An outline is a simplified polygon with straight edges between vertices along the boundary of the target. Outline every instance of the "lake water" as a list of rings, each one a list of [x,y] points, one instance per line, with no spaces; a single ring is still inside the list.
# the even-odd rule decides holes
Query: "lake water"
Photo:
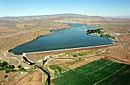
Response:
[[[78,24],[77,23],[73,24],[68,24],[70,25],[70,29],[60,30],[56,30],[54,31],[50,34],[46,36],[44,36],[32,41],[21,45],[16,47],[11,51],[15,54],[20,54],[24,52],[26,53],[29,52],[46,51],[53,50],[66,49],[71,48],[86,47],[91,46],[95,46],[111,44],[112,42],[113,41],[109,40],[106,38],[101,37],[92,35],[87,35],[86,31],[89,29],[96,29],[96,28],[88,26],[82,24]]]

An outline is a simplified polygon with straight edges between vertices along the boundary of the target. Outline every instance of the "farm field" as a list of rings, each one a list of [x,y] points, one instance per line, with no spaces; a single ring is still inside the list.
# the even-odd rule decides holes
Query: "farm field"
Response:
[[[109,60],[100,59],[100,60],[95,61],[90,63],[77,68],[73,70],[71,70],[62,74],[57,78],[54,79],[54,84],[57,85],[81,85],[79,84],[84,85],[128,85],[130,84],[129,80],[130,82],[130,74],[129,76],[130,72],[130,66],[125,64],[116,63]]]

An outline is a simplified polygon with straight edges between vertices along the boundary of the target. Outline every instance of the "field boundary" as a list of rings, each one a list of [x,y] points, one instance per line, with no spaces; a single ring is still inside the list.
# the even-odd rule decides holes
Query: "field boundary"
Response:
[[[92,85],[96,85],[110,77],[118,72],[127,66],[126,64],[125,66],[124,66],[116,71],[110,75],[97,82]]]

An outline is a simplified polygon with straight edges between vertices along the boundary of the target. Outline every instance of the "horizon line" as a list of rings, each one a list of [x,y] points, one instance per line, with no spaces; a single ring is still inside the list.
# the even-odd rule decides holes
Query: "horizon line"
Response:
[[[52,14],[41,14],[37,15],[39,14],[33,15],[14,15],[4,16],[0,16],[0,18],[9,17],[17,17],[15,18],[20,17],[27,17],[40,16],[47,16],[60,15],[76,15],[89,16],[94,16],[103,17],[107,17],[120,18],[130,18],[130,15],[121,15],[117,16],[113,15],[109,16],[111,15],[107,16],[106,14],[106,16],[98,15],[89,15],[78,13],[59,13],[55,14],[56,13]]]

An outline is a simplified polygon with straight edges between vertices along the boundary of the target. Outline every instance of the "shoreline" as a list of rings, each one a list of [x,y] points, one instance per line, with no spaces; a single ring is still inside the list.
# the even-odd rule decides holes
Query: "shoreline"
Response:
[[[106,45],[93,46],[83,47],[73,48],[61,49],[57,50],[43,51],[33,52],[29,52],[25,53],[28,55],[41,54],[54,54],[57,53],[55,54],[59,53],[63,52],[61,53],[65,52],[78,51],[85,50],[94,49],[101,48],[108,47],[116,45],[117,44],[114,43]]]
[[[26,52],[28,53],[24,52],[27,54],[32,54],[45,53],[55,53],[59,52],[57,53],[64,52],[73,51],[82,50],[91,49],[98,48],[107,47],[112,45],[116,43],[112,40],[112,44],[102,45],[93,46],[81,47],[70,48],[60,49],[54,50],[42,51],[38,51],[34,52],[36,51],[32,52]],[[46,36],[52,33],[51,30],[48,30],[47,33],[42,33],[44,34],[39,33],[34,36],[33,37],[32,35],[33,39],[29,39],[26,41],[25,39],[25,42],[21,44],[20,45],[21,45],[28,42],[32,41],[41,37]],[[60,30],[69,29],[69,26],[68,28],[64,27],[64,28],[57,29],[55,30]],[[11,48],[12,49],[13,49],[18,46],[19,46],[19,43],[18,45]],[[17,54],[11,53],[15,55],[19,55],[21,54]],[[6,50],[8,51],[11,49]],[[86,25],[85,23],[84,25]],[[68,26],[68,25],[67,24],[67,26]]]
[[[111,44],[106,44],[106,45],[86,46],[86,47],[63,48],[64,49],[48,50],[48,51],[32,51],[32,52],[25,52],[26,54],[37,54],[37,53],[52,53],[52,52],[54,53],[54,52],[64,52],[64,51],[66,52],[66,51],[72,51],[73,50],[73,51],[76,51],[76,50],[84,50],[84,49],[101,48],[101,47],[107,47],[107,46],[110,46],[116,43],[114,41],[113,39]],[[52,32],[49,32],[48,34],[45,35],[40,35],[33,39],[34,40],[44,36],[46,36],[53,33]],[[20,55],[21,53],[20,54],[17,54],[17,53],[15,54],[15,53],[13,53],[14,55]],[[64,30],[64,29],[67,29],[67,28],[59,29],[59,30]],[[69,28],[68,28],[69,29]],[[57,30],[58,30],[58,29]],[[51,30],[50,30],[51,31]],[[115,39],[116,40],[116,39]]]
[[[25,53],[39,53],[40,52],[41,53],[41,52],[52,52],[52,51],[55,52],[56,51],[57,52],[57,51],[64,51],[64,50],[78,50],[78,49],[85,49],[85,48],[94,48],[94,47],[98,47],[98,46],[106,46],[107,44],[104,45],[92,45],[92,46],[71,47],[71,48],[59,48],[59,49],[54,49],[54,50],[53,49],[47,50],[48,51],[40,50],[40,51],[36,51],[34,50],[34,51],[33,50],[31,52],[25,52]],[[37,36],[37,38],[33,39],[34,40],[38,39],[38,38],[46,36],[46,35],[40,35],[40,36]],[[19,52],[19,53],[16,52],[16,53],[14,52],[14,54],[19,55],[24,52]],[[113,40],[112,43],[109,43],[109,44],[113,44]],[[70,26],[70,28],[67,28],[70,29],[72,27]],[[48,35],[53,33],[51,32]],[[64,29],[60,29],[60,30],[64,30]],[[67,30],[65,29],[65,30]],[[83,25],[84,25],[84,24]],[[53,30],[52,30],[53,31]],[[13,49],[14,49],[14,48]]]

